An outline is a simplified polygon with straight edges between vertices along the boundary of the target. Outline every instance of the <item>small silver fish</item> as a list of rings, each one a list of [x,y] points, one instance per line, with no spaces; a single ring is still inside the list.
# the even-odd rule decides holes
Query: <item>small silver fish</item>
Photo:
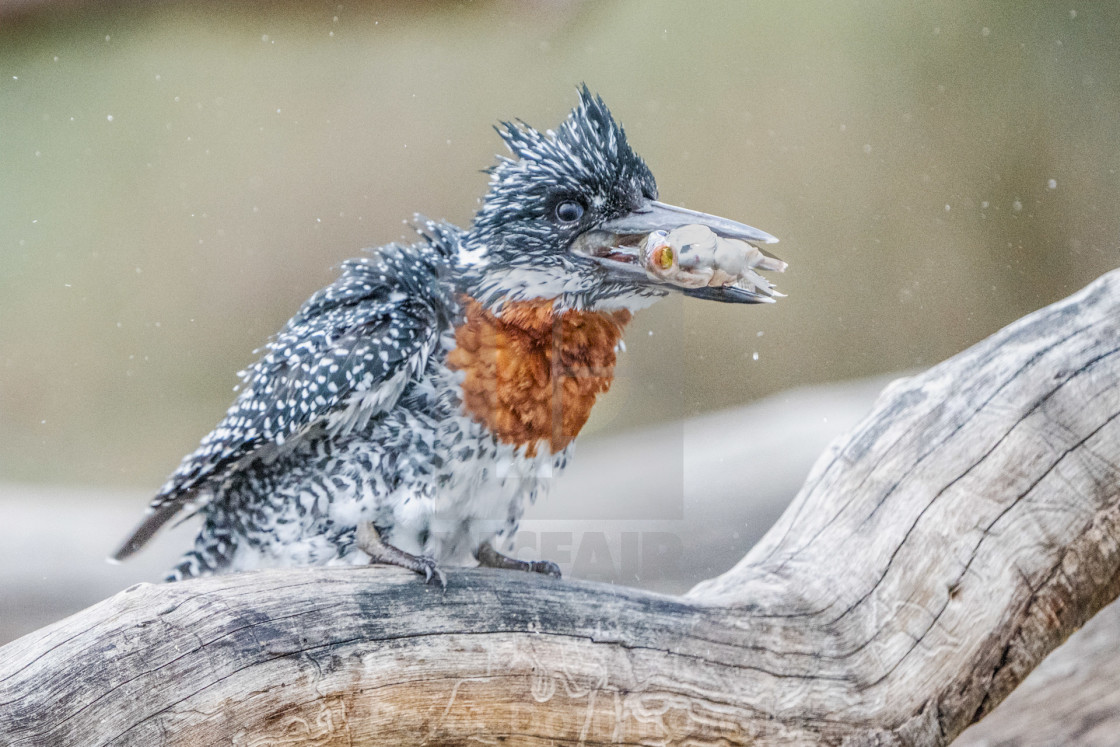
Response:
[[[745,290],[770,296],[781,296],[767,279],[758,274],[755,270],[783,272],[787,267],[787,263],[764,254],[758,249],[745,241],[720,237],[705,225],[690,224],[668,231],[654,231],[647,236],[639,248],[639,262],[651,278],[688,288],[736,286]]]

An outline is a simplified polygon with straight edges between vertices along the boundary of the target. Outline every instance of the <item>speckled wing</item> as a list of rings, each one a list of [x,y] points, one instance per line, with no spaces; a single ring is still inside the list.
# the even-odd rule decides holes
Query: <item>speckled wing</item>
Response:
[[[454,311],[454,300],[441,280],[448,261],[447,251],[434,242],[407,247],[394,244],[375,250],[371,256],[345,262],[339,280],[311,297],[267,347],[265,356],[241,374],[244,388],[217,427],[187,456],[151,502],[147,516],[112,558],[120,560],[135,552],[197,493],[220,480],[242,460],[268,445],[280,445],[318,426],[338,435],[361,427],[395,404],[408,384],[423,371]]]

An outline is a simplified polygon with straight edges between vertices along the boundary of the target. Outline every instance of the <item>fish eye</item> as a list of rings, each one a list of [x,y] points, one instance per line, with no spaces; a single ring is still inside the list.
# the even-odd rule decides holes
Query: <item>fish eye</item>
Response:
[[[556,219],[564,223],[572,223],[577,221],[583,216],[584,210],[583,206],[576,201],[568,200],[559,203],[555,210]]]

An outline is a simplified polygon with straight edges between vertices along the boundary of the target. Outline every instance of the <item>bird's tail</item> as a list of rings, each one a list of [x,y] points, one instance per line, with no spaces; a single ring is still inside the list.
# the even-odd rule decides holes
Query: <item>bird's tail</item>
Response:
[[[168,521],[184,506],[180,501],[169,501],[155,508],[151,508],[145,517],[116,551],[108,558],[112,562],[119,562],[125,560],[136,552]]]

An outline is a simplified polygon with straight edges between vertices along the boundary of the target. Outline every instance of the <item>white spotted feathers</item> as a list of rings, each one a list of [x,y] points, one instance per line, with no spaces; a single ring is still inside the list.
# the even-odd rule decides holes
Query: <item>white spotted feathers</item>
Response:
[[[419,243],[389,244],[343,264],[338,280],[312,296],[266,347],[261,358],[241,374],[242,389],[224,417],[170,477],[151,502],[150,513],[117,553],[118,560],[132,554],[178,511],[192,505],[204,520],[194,545],[169,575],[171,579],[257,567],[368,562],[369,557],[355,547],[358,522],[373,522],[385,542],[405,551],[455,563],[468,560],[483,540],[511,541],[525,504],[546,492],[569,452],[534,456],[497,440],[485,427],[463,413],[461,375],[446,364],[462,319],[461,302],[470,297],[493,311],[511,301],[549,299],[556,310],[640,308],[666,293],[658,287],[609,277],[599,265],[567,251],[576,235],[657,197],[655,180],[601,100],[582,87],[579,105],[556,131],[539,132],[523,124],[505,124],[500,132],[512,154],[490,169],[490,188],[469,231],[418,218]],[[583,219],[569,225],[555,220],[557,203],[574,200],[581,204]]]

